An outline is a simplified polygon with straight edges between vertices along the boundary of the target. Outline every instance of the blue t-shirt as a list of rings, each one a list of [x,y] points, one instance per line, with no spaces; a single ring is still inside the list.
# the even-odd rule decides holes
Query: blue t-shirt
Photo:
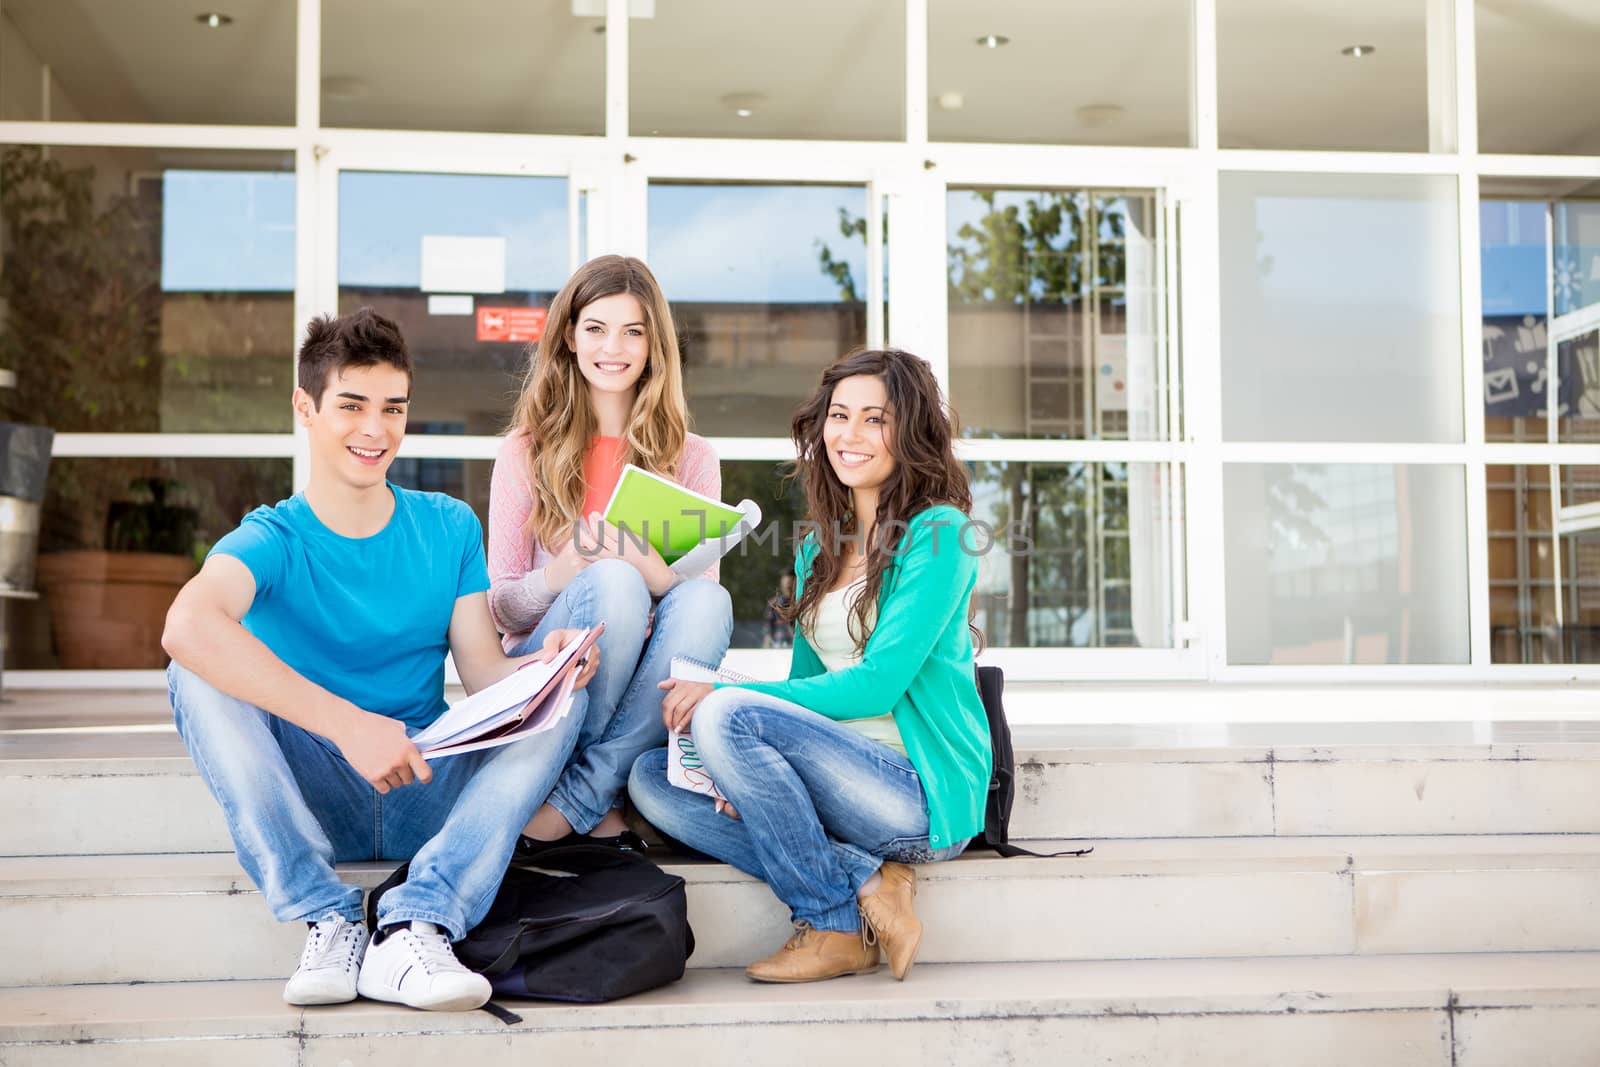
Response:
[[[235,557],[248,566],[256,582],[255,598],[242,624],[299,674],[366,710],[396,718],[414,729],[430,724],[443,710],[444,659],[448,649],[448,627],[457,598],[489,589],[480,523],[467,504],[443,494],[408,490],[391,484],[396,508],[385,528],[369,538],[348,538],[329,530],[316,516],[303,494],[254,510],[210,551]]]

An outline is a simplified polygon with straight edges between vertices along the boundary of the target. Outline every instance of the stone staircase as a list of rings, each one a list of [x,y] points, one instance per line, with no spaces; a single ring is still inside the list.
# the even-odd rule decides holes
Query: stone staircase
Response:
[[[762,885],[722,865],[660,858],[686,879],[698,947],[684,982],[612,1005],[511,1004],[524,1020],[511,1028],[482,1012],[438,1016],[369,1003],[322,1009],[291,1009],[278,998],[304,933],[275,923],[232,857],[219,814],[150,696],[97,698],[117,714],[79,713],[113,732],[83,732],[55,717],[0,713],[0,992],[0,1064],[401,1064],[471,1059],[476,1067],[534,1061],[619,1064],[678,1058],[706,1063],[1015,1063],[1479,1065],[1600,1064],[1600,724],[1427,724],[1019,728],[1017,835],[1037,842],[1090,841],[1096,852],[1083,858],[1001,860],[981,851],[922,871],[918,907],[929,927],[919,965],[904,984],[881,973],[803,987],[761,987],[737,970],[783,941],[787,915]],[[386,866],[358,863],[348,875],[371,886]]]

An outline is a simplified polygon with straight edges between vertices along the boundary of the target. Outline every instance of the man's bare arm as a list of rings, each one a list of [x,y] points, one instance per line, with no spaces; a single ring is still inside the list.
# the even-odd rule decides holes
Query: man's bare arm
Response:
[[[301,676],[241,624],[255,597],[255,578],[242,561],[227,555],[213,555],[179,593],[168,613],[161,644],[175,661],[221,691],[332,741],[355,769],[381,793],[414,780],[430,781],[432,772],[406,736],[402,722],[367,711]]]
[[[470,694],[499,681],[526,663],[535,660],[548,661],[576,631],[556,630],[549,634],[539,652],[519,657],[506,657],[489,612],[486,593],[478,593],[458,597],[452,615],[448,635],[452,656],[463,685]],[[599,650],[597,646],[585,654],[588,661],[577,677],[574,688],[582,688],[594,674],[599,662]]]

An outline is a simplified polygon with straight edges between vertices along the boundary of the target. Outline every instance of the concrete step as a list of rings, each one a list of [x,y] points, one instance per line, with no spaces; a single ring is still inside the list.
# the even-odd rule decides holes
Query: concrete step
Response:
[[[1064,727],[1017,729],[1018,786],[1012,829],[1018,839],[1430,834],[1600,833],[1600,724],[1421,724]],[[109,729],[141,732],[0,732],[0,810],[9,815],[0,826],[0,856],[231,851],[220,813],[170,728],[121,726]]]
[[[914,1065],[1111,1063],[1223,1067],[1341,1067],[1361,1063],[1395,1067],[1524,1067],[1531,1064],[1592,1067],[1600,1040],[1600,954],[1570,954],[938,965],[920,964],[903,984],[880,972],[807,986],[760,986],[729,970],[694,970],[681,982],[618,1003],[586,1006],[507,1001],[523,1020],[509,1027],[484,1013],[423,1013],[371,1002],[300,1010],[282,1005],[280,982],[241,982],[0,990],[0,1063],[38,1067],[145,1065],[259,1067],[383,1067],[462,1062],[487,1067],[548,1063],[760,1063],[767,1067],[811,1067],[816,1063]]]
[[[1600,950],[1600,836],[1537,837],[1155,840],[1101,842],[1088,858],[1004,860],[981,852],[919,869],[918,911],[928,925],[921,958],[930,964],[1066,960]],[[16,858],[0,860],[0,921],[8,951],[0,956],[0,987],[285,977],[295,964],[305,928],[276,922],[230,854]],[[662,861],[687,880],[697,948],[692,967],[739,967],[772,951],[788,934],[788,915],[765,885],[720,863]],[[369,888],[387,874],[388,864],[347,865],[346,879]]]

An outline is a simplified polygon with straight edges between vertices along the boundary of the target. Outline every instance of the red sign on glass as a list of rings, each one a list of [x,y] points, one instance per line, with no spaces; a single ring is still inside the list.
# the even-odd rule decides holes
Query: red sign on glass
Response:
[[[513,342],[526,343],[538,341],[542,335],[547,316],[547,308],[507,307],[477,307],[476,312],[476,337],[479,342]]]

